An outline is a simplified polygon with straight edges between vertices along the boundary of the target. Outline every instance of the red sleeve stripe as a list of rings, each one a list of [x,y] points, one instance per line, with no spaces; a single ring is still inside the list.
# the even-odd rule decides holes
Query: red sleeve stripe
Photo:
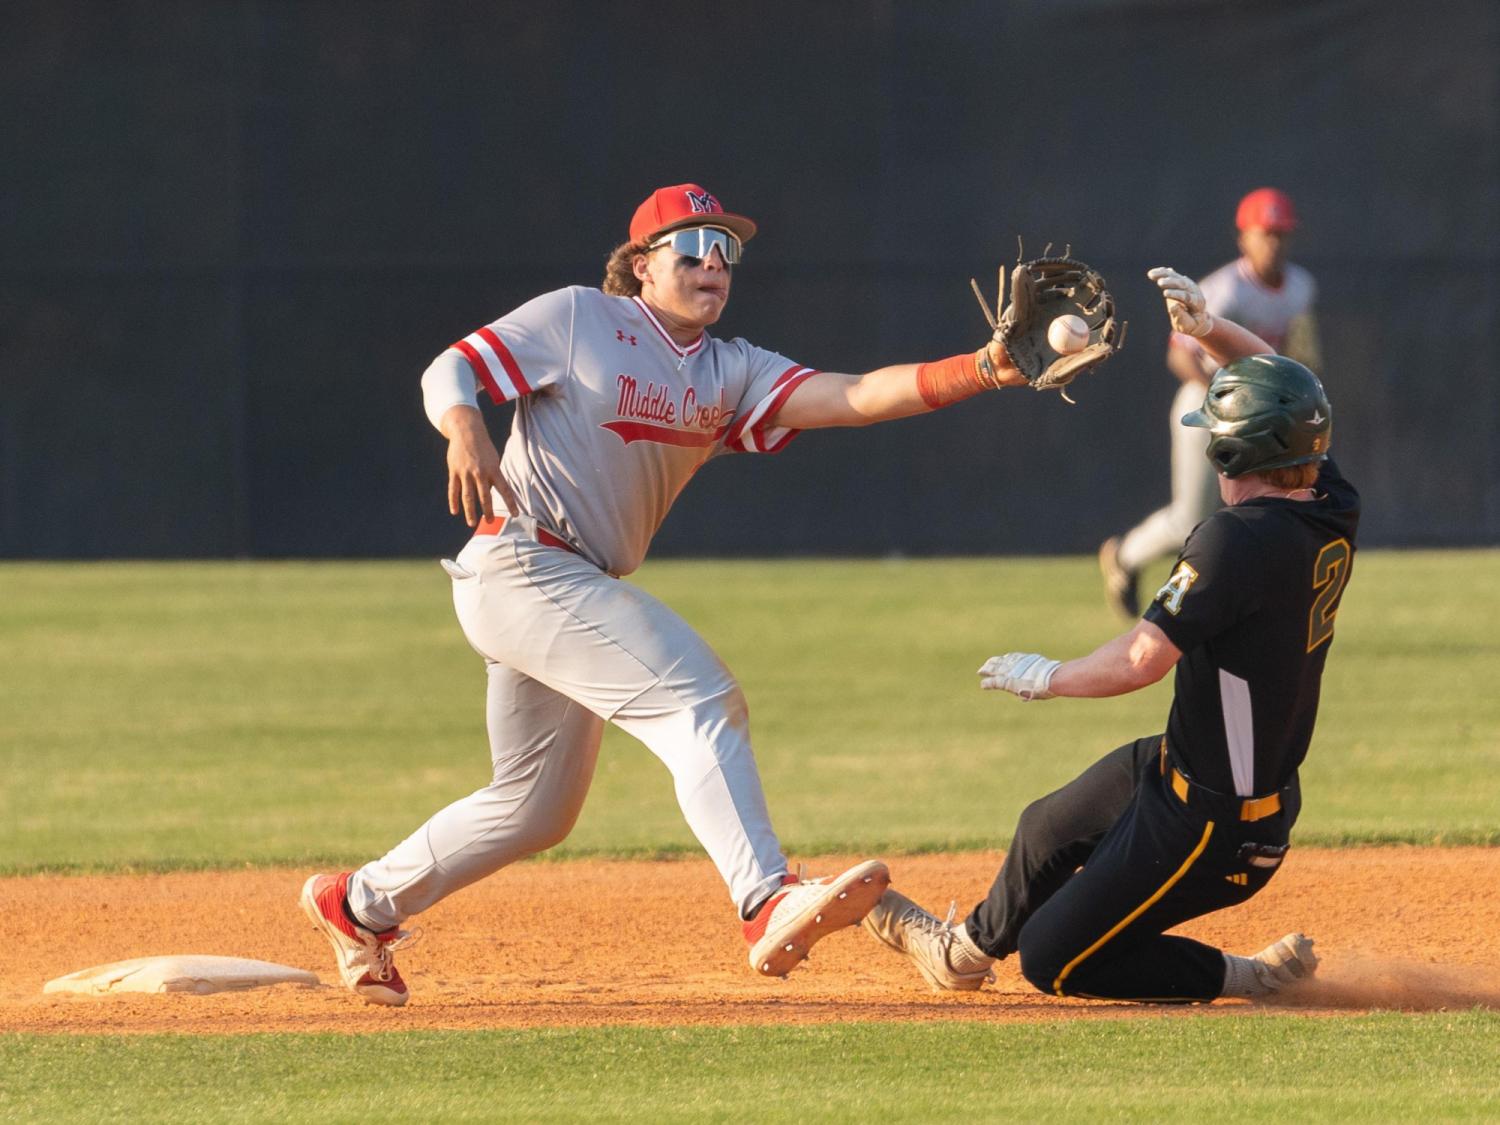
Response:
[[[492,329],[485,327],[477,330],[475,334],[488,343],[498,357],[516,390],[518,395],[530,394],[532,389],[528,384],[512,353]]]
[[[453,345],[468,361],[475,374],[495,402],[504,402],[530,393],[531,389],[513,355],[492,329],[484,326]]]
[[[504,400],[503,396],[480,355],[466,340],[461,340],[451,345],[454,350],[458,350],[465,358],[476,378],[489,395],[492,401],[498,404]]]
[[[776,453],[784,447],[801,431],[780,427],[767,431],[763,425],[765,420],[774,416],[794,390],[818,371],[794,364],[776,380],[770,393],[747,414],[735,423],[726,441],[728,448],[742,452]]]

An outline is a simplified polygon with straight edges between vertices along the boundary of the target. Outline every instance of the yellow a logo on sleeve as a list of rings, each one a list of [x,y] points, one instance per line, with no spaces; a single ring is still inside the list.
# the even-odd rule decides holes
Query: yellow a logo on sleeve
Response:
[[[1160,601],[1164,609],[1174,616],[1180,613],[1184,597],[1199,575],[1193,567],[1184,561],[1179,563],[1169,579],[1158,591],[1153,600]]]

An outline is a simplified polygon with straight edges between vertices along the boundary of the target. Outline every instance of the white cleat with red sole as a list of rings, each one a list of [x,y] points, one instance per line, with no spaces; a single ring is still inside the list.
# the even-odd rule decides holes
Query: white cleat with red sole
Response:
[[[806,881],[790,875],[779,891],[743,927],[750,946],[748,958],[752,968],[765,975],[783,977],[809,956],[812,945],[837,929],[858,925],[867,913],[873,909],[890,884],[890,874],[883,861],[865,861],[834,877]]]

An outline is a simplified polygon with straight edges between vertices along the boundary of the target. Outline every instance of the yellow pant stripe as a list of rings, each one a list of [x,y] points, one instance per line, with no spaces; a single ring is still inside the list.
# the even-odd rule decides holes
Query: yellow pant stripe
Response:
[[[1063,984],[1072,971],[1080,964],[1096,952],[1159,900],[1184,876],[1204,851],[1214,828],[1214,822],[1208,821],[1198,844],[1177,871],[1148,899],[1113,927],[1104,935],[1065,966],[1054,983],[1054,991],[1059,996],[1064,996]]]

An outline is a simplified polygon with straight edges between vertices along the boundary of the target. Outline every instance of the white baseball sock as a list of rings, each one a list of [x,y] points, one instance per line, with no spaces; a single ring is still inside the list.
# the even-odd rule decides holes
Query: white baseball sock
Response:
[[[1272,991],[1261,979],[1256,970],[1256,961],[1252,958],[1222,953],[1225,964],[1225,981],[1219,996],[1233,998],[1256,998],[1266,996]]]
[[[981,950],[970,936],[964,923],[959,923],[952,928],[953,937],[947,956],[950,966],[957,973],[972,973],[988,970],[993,964],[995,959]]]

